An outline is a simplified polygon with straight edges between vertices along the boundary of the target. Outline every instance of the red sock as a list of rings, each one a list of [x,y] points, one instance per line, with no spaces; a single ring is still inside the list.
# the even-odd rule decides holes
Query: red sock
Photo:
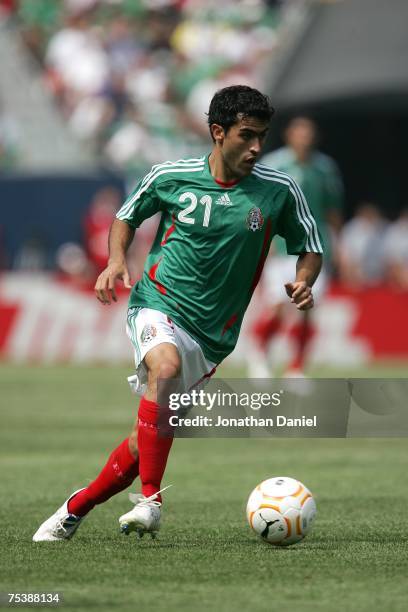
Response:
[[[152,495],[160,490],[161,482],[165,469],[168,457],[173,440],[173,437],[160,437],[157,425],[159,413],[159,405],[155,402],[150,401],[142,398],[139,406],[138,435],[139,463],[139,472],[142,485],[142,494],[147,497]],[[156,500],[161,501],[160,494]]]
[[[260,315],[253,325],[252,330],[254,338],[260,349],[266,352],[271,337],[277,333],[281,326],[282,320],[280,316],[268,312]]]
[[[289,369],[303,370],[305,361],[307,346],[313,336],[313,329],[308,316],[303,316],[301,322],[293,328],[292,333],[295,339],[296,345],[296,350],[294,358],[290,364]]]
[[[78,516],[84,516],[96,505],[104,502],[114,495],[128,487],[138,475],[138,460],[134,458],[129,449],[129,438],[126,438],[111,454],[106,464],[96,479],[69,501],[68,506],[68,512]]]

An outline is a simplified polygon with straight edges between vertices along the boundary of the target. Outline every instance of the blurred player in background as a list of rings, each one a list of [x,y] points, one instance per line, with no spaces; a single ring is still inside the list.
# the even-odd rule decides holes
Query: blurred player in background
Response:
[[[284,172],[293,178],[301,188],[323,236],[325,247],[325,266],[314,288],[314,297],[318,300],[324,292],[333,261],[334,246],[342,223],[343,195],[343,185],[337,165],[330,157],[316,150],[317,136],[317,127],[311,119],[304,117],[296,117],[290,121],[284,133],[285,146],[263,157],[262,163],[276,170]],[[272,375],[268,365],[268,351],[270,343],[276,335],[292,323],[292,333],[295,343],[295,352],[285,374],[294,377],[302,377],[305,363],[306,350],[313,333],[308,312],[300,313],[293,323],[293,312],[287,309],[286,281],[295,275],[296,257],[288,255],[287,246],[283,238],[277,236],[272,243],[271,256],[267,259],[263,276],[265,307],[251,328],[251,345],[246,353],[249,378],[268,378]]]
[[[297,184],[287,175],[256,163],[268,130],[273,110],[267,97],[249,86],[231,86],[216,92],[210,104],[208,120],[213,146],[210,156],[157,164],[140,182],[119,211],[110,231],[108,267],[99,275],[95,288],[97,297],[104,305],[116,301],[115,282],[119,278],[130,291],[127,331],[135,350],[136,376],[130,378],[134,389],[142,395],[135,426],[130,435],[114,450],[98,477],[86,487],[74,493],[34,534],[34,541],[52,541],[70,538],[91,509],[129,486],[139,474],[141,482],[141,494],[129,496],[135,507],[119,519],[121,532],[155,533],[159,528],[161,513],[161,483],[173,437],[159,437],[158,381],[182,392],[195,389],[213,374],[217,366],[235,347],[244,315],[260,276],[274,234],[279,233],[286,241],[288,252],[298,255],[296,272],[285,286],[291,302],[301,311],[313,307],[312,287],[320,271],[322,246],[315,221]],[[160,211],[161,221],[140,281],[131,287],[126,255],[137,226]]]

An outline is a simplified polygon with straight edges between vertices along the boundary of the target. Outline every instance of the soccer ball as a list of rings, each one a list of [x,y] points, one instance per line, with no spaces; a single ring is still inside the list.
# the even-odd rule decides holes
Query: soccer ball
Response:
[[[264,541],[274,545],[285,546],[299,542],[310,532],[316,515],[316,505],[311,493],[301,482],[289,477],[274,477],[261,482],[252,492],[248,500],[246,512],[249,525]]]

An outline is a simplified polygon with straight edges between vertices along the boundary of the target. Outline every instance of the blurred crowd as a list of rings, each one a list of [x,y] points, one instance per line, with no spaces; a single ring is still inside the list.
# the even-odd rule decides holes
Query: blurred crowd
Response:
[[[140,0],[0,0],[3,10],[15,15],[27,46],[43,68],[46,85],[51,90],[64,117],[78,138],[90,144],[102,160],[123,170],[142,172],[159,159],[187,157],[193,149],[197,154],[209,148],[204,118],[210,99],[216,88],[241,81],[260,87],[262,59],[272,52],[276,44],[276,32],[280,19],[282,0]]]

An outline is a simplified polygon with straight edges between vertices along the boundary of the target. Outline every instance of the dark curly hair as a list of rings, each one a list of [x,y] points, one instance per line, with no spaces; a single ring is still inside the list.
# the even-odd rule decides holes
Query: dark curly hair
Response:
[[[245,85],[233,85],[219,90],[215,93],[209,105],[208,122],[211,134],[211,125],[215,123],[223,127],[226,134],[230,127],[236,123],[239,119],[238,115],[245,117],[255,117],[261,120],[269,121],[275,112],[268,97],[255,89]]]

